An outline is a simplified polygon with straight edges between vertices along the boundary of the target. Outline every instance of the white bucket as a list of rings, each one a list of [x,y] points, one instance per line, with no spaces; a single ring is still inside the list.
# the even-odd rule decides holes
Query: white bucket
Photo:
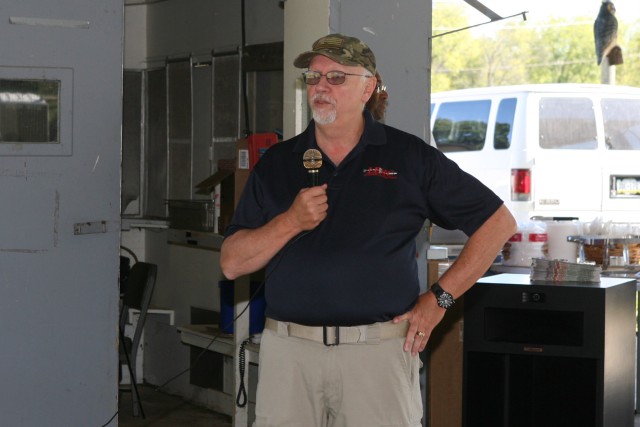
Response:
[[[578,254],[578,243],[567,241],[567,237],[573,235],[577,235],[579,231],[578,223],[574,221],[552,221],[547,223],[548,245],[548,251],[547,258],[555,260],[565,260],[571,262],[576,262]]]

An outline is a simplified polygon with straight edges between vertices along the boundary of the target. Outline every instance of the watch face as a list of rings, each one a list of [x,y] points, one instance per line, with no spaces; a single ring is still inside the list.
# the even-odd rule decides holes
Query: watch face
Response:
[[[447,291],[442,291],[437,297],[437,304],[441,307],[447,309],[451,308],[454,305],[455,301],[452,295],[446,292]]]
[[[455,300],[451,294],[447,292],[440,286],[438,281],[431,286],[431,290],[436,296],[437,305],[442,308],[447,309],[451,308],[455,304]]]

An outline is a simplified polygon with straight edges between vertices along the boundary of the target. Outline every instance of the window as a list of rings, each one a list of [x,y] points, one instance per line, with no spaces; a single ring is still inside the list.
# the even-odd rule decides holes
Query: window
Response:
[[[0,67],[0,155],[70,155],[72,151],[72,112],[73,70],[64,68],[46,68]]]
[[[605,140],[607,149],[616,150],[640,150],[640,117],[638,113],[640,110],[640,100],[636,99],[602,99],[601,103],[604,121]]]
[[[483,148],[486,136],[487,126],[491,102],[490,100],[475,101],[445,102],[441,104],[436,116],[433,129],[433,134],[437,147],[443,152],[468,151],[477,151]]]
[[[0,79],[0,143],[59,143],[58,128],[58,106],[60,82],[52,80],[24,80]]]
[[[497,114],[494,133],[494,149],[508,149],[511,144],[515,111],[517,102],[516,98],[508,98],[500,101]]]
[[[556,98],[546,97],[540,99],[539,108],[539,143],[541,148],[548,149],[561,149],[584,150],[597,148],[597,134],[593,103],[589,98]]]

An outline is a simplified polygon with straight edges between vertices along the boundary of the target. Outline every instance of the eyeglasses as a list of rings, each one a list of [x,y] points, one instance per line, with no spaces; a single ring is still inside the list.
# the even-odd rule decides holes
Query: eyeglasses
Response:
[[[374,76],[347,73],[340,71],[330,71],[325,74],[315,71],[306,71],[302,73],[305,84],[310,85],[317,85],[320,81],[322,76],[324,76],[329,84],[334,85],[340,85],[344,83],[347,75],[352,76],[357,76],[369,78]]]

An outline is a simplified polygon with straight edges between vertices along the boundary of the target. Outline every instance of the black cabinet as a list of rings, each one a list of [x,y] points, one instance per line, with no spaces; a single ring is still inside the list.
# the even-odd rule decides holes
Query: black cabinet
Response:
[[[530,427],[578,426],[583,427],[634,427],[635,344],[635,279],[602,278],[601,283],[566,283],[538,282],[531,284],[528,275],[501,274],[482,279],[465,294],[464,335],[463,425],[467,427],[479,426]]]

